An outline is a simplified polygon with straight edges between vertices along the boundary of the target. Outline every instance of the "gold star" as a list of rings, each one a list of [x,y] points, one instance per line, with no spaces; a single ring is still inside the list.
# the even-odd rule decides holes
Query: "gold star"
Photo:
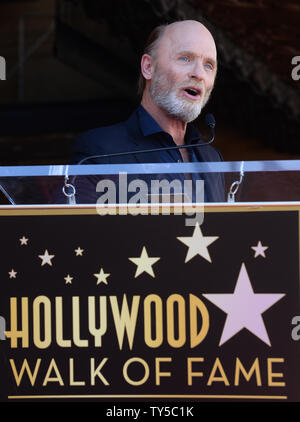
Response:
[[[13,271],[15,270],[13,269],[7,274],[9,274],[9,278],[16,278],[17,272]]]
[[[132,258],[127,258],[132,262],[137,265],[136,273],[135,274],[135,278],[137,278],[141,273],[146,272],[154,278],[155,276],[152,267],[160,258],[158,257],[149,257],[145,246],[144,246],[140,257]]]
[[[72,278],[69,274],[65,277],[64,276],[64,280],[67,282],[64,284],[72,284],[73,276]]]
[[[187,257],[186,255],[185,263],[187,262],[197,255],[201,256],[206,260],[211,263],[211,259],[210,255],[208,251],[208,246],[217,240],[220,237],[214,236],[203,236],[202,232],[199,226],[199,224],[197,221],[192,237],[177,237],[178,240],[185,244],[188,248]]]
[[[104,272],[103,268],[101,268],[99,273],[97,274],[93,274],[97,279],[97,283],[95,284],[99,285],[102,282],[107,285],[108,283],[106,279],[111,275],[108,273],[104,273]]]
[[[51,261],[54,257],[56,255],[49,255],[47,248],[44,253],[44,255],[39,255],[38,257],[43,260],[42,261],[41,266],[45,265],[46,264],[50,265],[51,267],[52,265],[52,261]]]
[[[27,245],[27,243],[29,239],[24,236],[23,237],[19,239],[19,240],[22,246],[23,245]]]
[[[82,256],[82,254],[84,250],[79,247],[76,249],[75,250],[76,256]]]

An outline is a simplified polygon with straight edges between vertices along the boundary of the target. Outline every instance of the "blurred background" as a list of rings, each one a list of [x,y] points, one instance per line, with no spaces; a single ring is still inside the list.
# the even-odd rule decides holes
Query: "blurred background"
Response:
[[[68,161],[73,140],[84,130],[114,123],[126,118],[139,102],[136,94],[140,57],[145,40],[155,25],[180,19],[198,19],[213,32],[218,49],[219,67],[215,89],[205,111],[213,113],[217,122],[215,144],[226,161],[247,160],[300,159],[300,81],[292,79],[293,57],[300,56],[300,1],[253,0],[109,0],[0,0],[0,55],[6,60],[6,80],[0,80],[0,165],[64,164]],[[196,122],[202,133],[206,133],[203,113]]]

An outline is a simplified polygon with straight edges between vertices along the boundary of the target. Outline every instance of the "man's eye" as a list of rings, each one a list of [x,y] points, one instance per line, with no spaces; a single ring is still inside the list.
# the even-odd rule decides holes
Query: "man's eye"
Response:
[[[213,70],[214,68],[214,67],[211,63],[207,63],[206,65],[205,63],[205,68],[207,68],[209,70]]]
[[[189,62],[189,57],[185,56],[181,56],[183,57],[180,57],[180,60],[185,62]]]

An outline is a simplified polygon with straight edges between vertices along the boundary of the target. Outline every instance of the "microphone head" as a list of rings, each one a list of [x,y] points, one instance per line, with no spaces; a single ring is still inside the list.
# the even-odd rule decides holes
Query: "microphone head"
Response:
[[[214,129],[216,123],[215,120],[214,116],[212,114],[208,113],[207,115],[206,113],[205,119],[206,125],[210,127],[212,129]]]

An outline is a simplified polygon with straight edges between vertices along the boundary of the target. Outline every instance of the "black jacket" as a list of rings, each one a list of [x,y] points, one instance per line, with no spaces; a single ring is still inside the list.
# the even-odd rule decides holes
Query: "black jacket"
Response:
[[[90,130],[80,135],[75,142],[72,153],[71,164],[113,164],[146,163],[175,163],[183,161],[179,150],[172,150],[124,155],[112,157],[93,157],[109,154],[175,146],[173,139],[168,133],[164,132],[153,118],[143,107],[139,106],[126,121],[110,126]],[[208,173],[206,174],[193,174],[193,180],[198,179],[204,180],[205,196],[205,202],[224,202],[224,186],[223,175],[219,173]],[[82,203],[95,203],[100,194],[96,192],[96,184],[101,179],[97,176],[82,176],[76,178],[77,202]],[[203,147],[189,148],[190,162],[214,162],[223,161],[220,153],[213,147],[204,143]],[[200,135],[197,129],[192,125],[188,123],[185,139],[185,144],[201,143]],[[155,178],[165,178],[169,180],[180,175],[161,175],[154,175]],[[149,182],[149,176],[143,175],[143,179]]]

